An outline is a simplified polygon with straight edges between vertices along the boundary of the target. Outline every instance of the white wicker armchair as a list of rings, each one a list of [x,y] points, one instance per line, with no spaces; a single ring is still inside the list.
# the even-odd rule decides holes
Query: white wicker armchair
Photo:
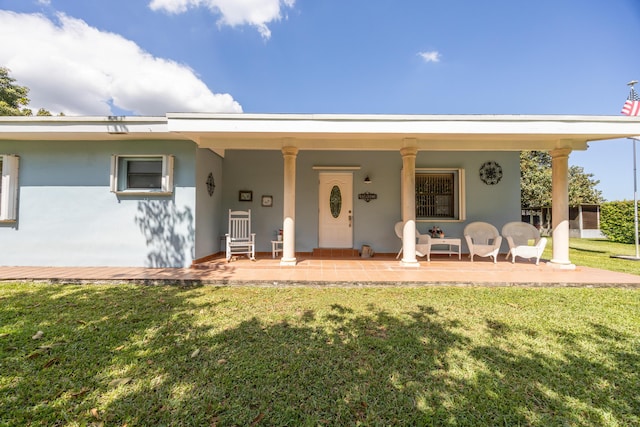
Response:
[[[541,256],[546,246],[547,239],[540,236],[540,232],[532,224],[516,221],[505,224],[502,229],[502,236],[507,240],[509,247],[509,251],[506,258],[507,260],[511,254],[513,264],[515,261],[516,256],[529,259],[534,258],[537,266]]]
[[[502,240],[502,237],[494,225],[484,222],[472,222],[465,227],[463,232],[467,245],[469,249],[470,259],[472,262],[475,255],[483,257],[492,257],[495,264],[496,263]]]
[[[419,257],[427,257],[427,261],[430,261],[431,237],[427,234],[421,234],[416,228],[415,234],[417,242],[416,245],[416,255]],[[403,238],[403,228],[404,224],[401,220],[395,224],[394,229],[396,235],[402,242]],[[397,260],[402,253],[403,249],[402,243],[400,249],[396,257]]]

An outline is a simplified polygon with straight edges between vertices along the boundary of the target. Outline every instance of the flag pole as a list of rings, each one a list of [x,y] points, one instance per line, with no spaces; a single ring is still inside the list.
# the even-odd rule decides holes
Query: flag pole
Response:
[[[636,259],[640,258],[639,240],[638,233],[638,213],[637,180],[636,157],[636,148],[637,138],[632,137],[633,145],[633,163],[634,185],[634,231],[635,251],[635,255]],[[628,83],[628,84],[633,92],[634,86],[638,80],[633,80]]]
[[[634,168],[633,166],[634,180],[634,224],[635,256],[636,258],[640,258],[639,242],[638,231],[638,211],[637,188],[637,183],[636,160],[636,146],[637,138],[630,138],[633,142],[633,160]]]
[[[635,257],[620,255],[612,255],[611,258],[619,258],[640,261],[640,249],[638,231],[639,233],[638,216],[638,207],[637,184],[636,153],[636,144],[640,137],[640,136],[635,136],[633,137],[629,137],[633,142],[633,164],[634,186],[634,231],[635,253]],[[630,87],[630,94],[628,99],[623,108],[622,113],[628,115],[638,115],[638,98],[634,90],[634,85],[638,83],[638,80],[633,80],[626,84]]]

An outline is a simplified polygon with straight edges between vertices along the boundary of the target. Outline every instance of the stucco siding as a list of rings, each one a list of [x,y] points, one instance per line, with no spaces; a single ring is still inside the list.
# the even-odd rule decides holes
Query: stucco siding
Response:
[[[296,163],[296,251],[309,252],[318,246],[318,170],[313,166],[358,166],[353,172],[353,211],[354,248],[360,249],[363,244],[369,245],[377,252],[393,253],[398,250],[400,243],[393,230],[394,223],[401,220],[401,207],[400,190],[402,159],[399,152],[387,151],[309,151],[299,151]],[[460,168],[465,169],[466,219],[462,221],[429,222],[418,222],[417,228],[424,233],[433,225],[441,227],[447,235],[461,237],[465,224],[474,221],[492,222],[499,230],[506,222],[519,220],[520,212],[519,152],[466,152],[420,151],[416,159],[416,168]],[[280,151],[236,150],[227,150],[224,161],[224,178],[223,203],[225,207],[222,229],[226,230],[226,209],[252,209],[253,229],[257,235],[257,251],[270,251],[270,241],[282,223],[283,177],[283,160]],[[496,161],[502,166],[504,175],[497,185],[486,185],[478,178],[481,164],[488,160]],[[253,190],[253,202],[238,202],[238,190]],[[275,198],[273,208],[261,207],[261,195],[271,195]],[[359,194],[364,192],[376,193],[377,199],[368,202],[358,199]],[[373,183],[364,184],[364,176],[369,176]]]
[[[252,209],[252,231],[256,232],[256,252],[271,252],[270,241],[276,238],[276,230],[282,228],[283,214],[283,158],[280,151],[252,151],[228,150],[225,152],[223,178],[223,211],[220,223],[222,234],[226,233],[228,226],[228,209],[243,210]],[[238,192],[241,190],[253,191],[253,202],[239,202]],[[273,195],[273,207],[261,207],[261,195]]]
[[[77,141],[24,141],[17,143],[1,141],[0,152],[20,155],[18,221],[12,224],[3,224],[0,228],[0,239],[6,249],[0,258],[0,265],[85,266],[131,266],[178,267],[190,265],[194,254],[195,204],[195,143],[164,141],[91,142]],[[174,173],[174,192],[172,196],[118,196],[110,191],[110,167],[112,154],[127,155],[140,154],[155,155],[170,154],[175,156]]]
[[[223,210],[222,205],[222,192],[223,159],[208,149],[197,149],[196,168],[196,221],[195,248],[195,260],[217,253],[221,250],[220,236],[224,234],[222,227]],[[213,193],[209,194],[207,182],[210,173],[213,177]]]

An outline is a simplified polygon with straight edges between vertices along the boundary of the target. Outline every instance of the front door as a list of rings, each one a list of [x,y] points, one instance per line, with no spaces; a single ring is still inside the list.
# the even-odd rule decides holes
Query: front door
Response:
[[[352,225],[353,219],[353,203],[352,198],[353,176],[350,172],[328,172],[319,174],[319,248],[353,248],[353,229]]]

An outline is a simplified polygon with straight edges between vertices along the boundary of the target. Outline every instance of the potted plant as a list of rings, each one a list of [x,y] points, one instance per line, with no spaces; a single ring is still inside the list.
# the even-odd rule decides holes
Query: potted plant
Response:
[[[433,226],[429,231],[430,234],[432,238],[444,238],[444,231],[438,227],[437,226]]]

